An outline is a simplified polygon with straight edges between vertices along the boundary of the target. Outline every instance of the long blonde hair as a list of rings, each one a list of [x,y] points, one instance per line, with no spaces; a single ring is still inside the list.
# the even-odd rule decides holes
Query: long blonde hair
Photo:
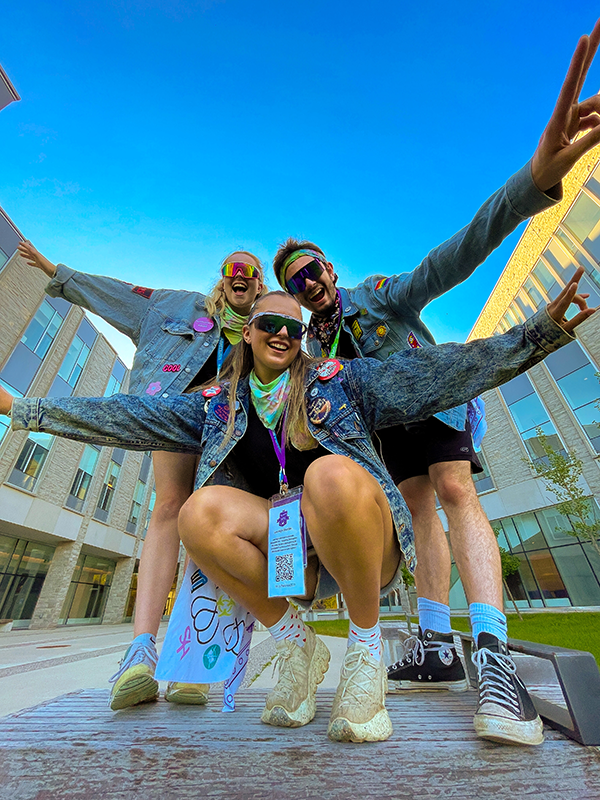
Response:
[[[286,404],[286,425],[285,446],[291,445],[296,438],[306,437],[309,432],[305,400],[305,382],[309,366],[314,363],[311,357],[301,349],[289,367],[290,377],[290,389]],[[220,375],[219,384],[229,386],[229,416],[225,439],[222,446],[225,446],[233,434],[235,426],[237,391],[238,383],[249,376],[254,366],[253,352],[250,345],[242,339],[240,343],[234,346],[226,360]],[[271,296],[280,296],[297,301],[284,291],[273,291],[258,298],[251,308],[249,319],[256,312],[259,305]],[[198,391],[214,385],[214,379],[193,390]]]
[[[208,315],[213,318],[219,316],[223,311],[227,303],[224,288],[224,280],[221,276],[205,299],[205,305]],[[262,284],[262,288],[259,297],[264,296],[269,291],[265,284],[264,267],[262,263],[258,257],[248,251],[242,250],[235,250],[226,256],[221,263],[220,268],[230,261],[232,255],[241,254],[250,257],[257,267],[259,271],[260,275],[259,279]]]

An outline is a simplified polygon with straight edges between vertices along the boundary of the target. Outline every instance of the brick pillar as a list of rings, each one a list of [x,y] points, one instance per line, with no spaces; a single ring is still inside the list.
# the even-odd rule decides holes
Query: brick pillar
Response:
[[[102,622],[104,624],[119,624],[123,622],[127,600],[128,600],[132,576],[136,561],[139,542],[138,541],[131,557],[119,559],[117,563],[113,579]]]
[[[75,567],[81,551],[82,543],[80,540],[61,544],[57,546],[30,623],[30,629],[40,629],[57,627],[62,609],[72,578]]]

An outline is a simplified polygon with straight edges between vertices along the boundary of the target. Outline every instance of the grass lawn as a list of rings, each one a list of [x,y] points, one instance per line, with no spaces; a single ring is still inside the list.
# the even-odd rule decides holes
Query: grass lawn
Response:
[[[509,638],[554,645],[591,652],[600,666],[600,613],[577,613],[552,613],[526,614],[521,622],[516,614],[507,614]],[[319,634],[328,636],[347,637],[349,624],[347,620],[325,620],[310,623]],[[466,631],[470,629],[468,617],[452,617],[452,624],[455,630]],[[416,630],[418,622],[413,618]],[[401,619],[401,617],[387,618],[384,619]]]

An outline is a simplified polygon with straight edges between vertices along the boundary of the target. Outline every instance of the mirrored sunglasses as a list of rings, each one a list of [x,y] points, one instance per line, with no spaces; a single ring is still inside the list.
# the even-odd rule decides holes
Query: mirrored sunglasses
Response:
[[[307,278],[313,281],[318,280],[324,270],[323,264],[319,261],[315,259],[303,267],[290,278],[286,279],[286,286],[290,294],[294,295],[305,291]]]
[[[259,329],[269,334],[277,334],[285,327],[290,338],[300,340],[308,327],[303,322],[293,317],[285,315],[266,312],[262,312],[255,315],[249,320],[248,325],[255,323]]]
[[[257,267],[243,262],[230,262],[222,265],[222,277],[233,277],[239,274],[246,279],[259,279],[260,273]]]

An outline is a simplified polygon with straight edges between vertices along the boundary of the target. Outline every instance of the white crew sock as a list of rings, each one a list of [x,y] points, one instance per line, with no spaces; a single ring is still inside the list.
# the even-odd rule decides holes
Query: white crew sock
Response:
[[[370,653],[375,660],[380,661],[382,652],[382,639],[380,626],[378,621],[373,627],[367,629],[359,628],[350,618],[349,626],[348,646],[357,643],[365,645],[369,648]]]
[[[280,620],[274,625],[269,627],[268,629],[277,642],[285,640],[290,640],[296,642],[300,647],[304,647],[306,640],[306,630],[303,621],[296,610],[288,603],[288,608]]]

